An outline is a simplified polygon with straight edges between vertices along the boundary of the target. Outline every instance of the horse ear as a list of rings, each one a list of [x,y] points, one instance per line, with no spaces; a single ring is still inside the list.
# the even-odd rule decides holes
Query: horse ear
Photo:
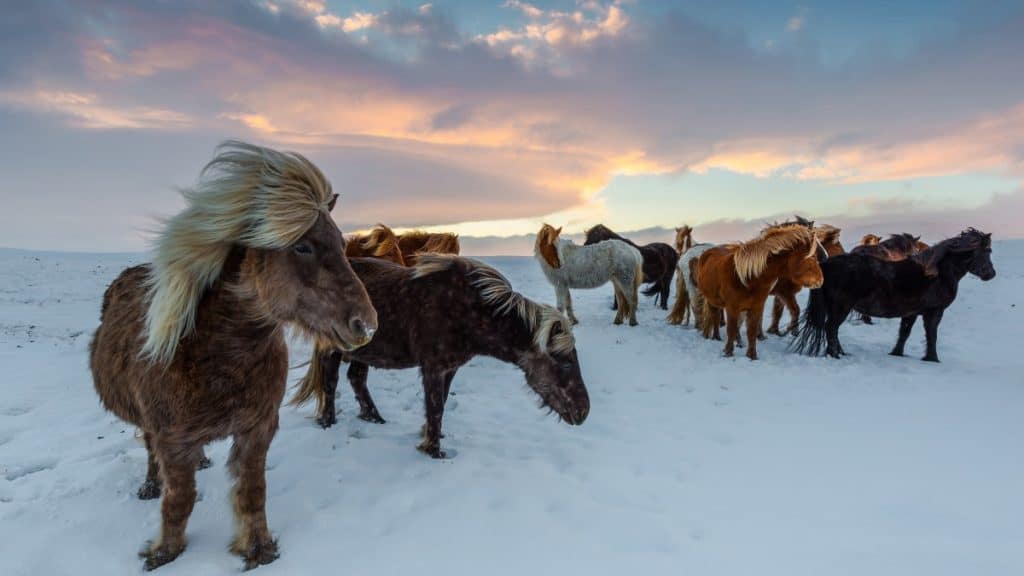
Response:
[[[553,237],[556,238],[559,236],[562,230],[562,227],[558,227],[554,232]]]
[[[333,194],[331,199],[328,203],[328,210],[329,212],[333,211],[334,208],[339,195],[337,194]]]

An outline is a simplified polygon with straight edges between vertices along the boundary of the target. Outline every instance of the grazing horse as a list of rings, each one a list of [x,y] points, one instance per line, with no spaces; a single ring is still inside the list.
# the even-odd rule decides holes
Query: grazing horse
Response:
[[[372,257],[386,260],[406,267],[406,261],[399,247],[398,238],[390,228],[382,224],[378,224],[366,234],[351,236],[345,244],[345,255],[350,258],[357,257]]]
[[[828,356],[837,358],[844,353],[838,337],[838,329],[852,310],[880,317],[901,318],[897,343],[889,354],[903,356],[905,343],[918,315],[924,316],[927,350],[923,360],[938,362],[936,350],[937,329],[945,310],[956,298],[959,281],[969,272],[986,282],[997,275],[991,261],[991,235],[971,228],[910,258],[894,262],[882,260],[857,252],[831,259],[822,266],[825,279],[823,287],[811,291],[799,336],[791,345],[796,351],[817,356],[824,341]]]
[[[360,406],[360,418],[371,422],[384,423],[366,386],[368,367],[395,369],[419,367],[422,375],[426,418],[419,450],[437,459],[445,456],[440,447],[442,416],[451,383],[458,369],[477,355],[487,355],[520,367],[525,373],[527,384],[539,395],[542,405],[551,408],[568,424],[581,425],[589,413],[589,399],[579,368],[570,322],[552,307],[533,302],[514,291],[507,280],[497,270],[481,262],[456,256],[423,254],[412,268],[402,268],[373,259],[353,259],[352,264],[377,308],[381,327],[371,343],[355,351],[341,352],[318,343],[308,371],[291,403],[301,403],[315,396],[318,405],[319,423],[326,428],[336,422],[334,401],[340,361],[351,361],[347,375]]]
[[[147,571],[174,560],[186,548],[185,528],[196,498],[195,471],[205,444],[231,435],[234,440],[227,468],[237,478],[233,494],[237,533],[230,549],[244,558],[247,569],[275,560],[278,548],[266,524],[266,453],[278,427],[278,411],[286,387],[288,356],[283,327],[287,323],[314,337],[350,350],[369,342],[378,320],[366,291],[344,257],[343,237],[329,214],[336,198],[321,171],[303,156],[233,141],[223,143],[203,170],[196,188],[184,192],[186,208],[167,222],[157,240],[153,263],[126,269],[105,291],[99,326],[90,345],[90,362],[95,388],[105,408],[141,429],[148,454],[148,473],[139,498],[156,498],[163,488],[161,535],[142,553]]]
[[[449,233],[430,233],[418,230],[414,230],[398,236],[398,245],[405,260],[409,264],[415,263],[417,253],[453,254],[457,256],[460,252],[460,242],[457,234]]]
[[[796,296],[802,288],[785,278],[781,278],[770,293],[774,296],[771,323],[767,333],[783,336],[789,334],[797,334],[799,325],[800,308]],[[811,228],[829,258],[846,252],[839,240],[841,229],[828,225],[814,226],[811,221]],[[790,323],[785,332],[780,331],[779,326],[784,308],[789,310],[790,318]]]
[[[643,259],[638,249],[620,240],[609,240],[589,246],[580,246],[567,239],[559,239],[561,228],[556,229],[545,223],[537,234],[535,245],[535,255],[546,278],[555,289],[558,310],[566,314],[573,324],[579,323],[572,309],[570,288],[590,289],[599,287],[610,281],[614,287],[617,309],[614,324],[621,324],[625,316],[629,316],[629,325],[637,326],[636,315],[639,288],[643,277],[642,267]]]
[[[585,246],[594,244],[611,239],[620,240],[639,250],[643,260],[643,282],[653,284],[642,292],[646,296],[659,295],[658,302],[662,309],[667,309],[668,296],[679,255],[671,246],[665,243],[657,242],[644,245],[638,245],[630,240],[619,235],[601,223],[585,231]],[[616,300],[613,310],[618,305]]]
[[[883,260],[893,262],[903,260],[928,248],[927,244],[920,241],[920,237],[905,233],[900,234],[893,234],[887,239],[883,241],[878,236],[871,234],[866,235],[862,240],[861,245],[852,249],[850,253],[857,253]],[[865,324],[872,324],[871,315],[861,314],[860,319]]]
[[[811,229],[802,224],[792,224],[784,227],[769,228],[756,238],[745,243],[710,247],[699,256],[697,278],[698,288],[704,298],[702,325],[705,334],[711,333],[717,340],[723,308],[726,314],[727,338],[724,354],[730,357],[738,339],[741,314],[746,313],[748,347],[747,356],[753,360],[757,359],[756,346],[765,302],[774,285],[784,277],[799,286],[821,286],[822,274],[818,259],[824,257],[824,251]]]

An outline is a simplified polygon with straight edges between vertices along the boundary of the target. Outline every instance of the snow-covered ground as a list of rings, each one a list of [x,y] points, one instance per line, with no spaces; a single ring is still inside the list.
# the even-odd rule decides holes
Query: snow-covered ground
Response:
[[[457,374],[445,419],[447,461],[433,461],[415,451],[423,408],[417,372],[371,372],[370,385],[387,425],[357,421],[355,402],[342,384],[340,425],[325,432],[311,422],[312,407],[282,409],[282,426],[269,453],[267,514],[283,555],[259,574],[529,574],[988,575],[1024,575],[1024,366],[1022,314],[1024,287],[1024,241],[995,244],[996,279],[986,284],[968,276],[940,328],[939,365],[921,362],[923,331],[918,323],[905,358],[888,357],[898,323],[843,326],[843,344],[852,355],[839,361],[795,356],[775,337],[760,346],[761,361],[721,358],[721,343],[702,340],[694,330],[667,325],[651,299],[643,300],[638,328],[611,326],[610,288],[576,292],[578,352],[593,404],[588,422],[575,429],[538,410],[517,368],[480,358]],[[40,253],[0,250],[0,574],[133,574],[142,570],[135,552],[159,530],[159,503],[134,497],[145,471],[145,451],[128,426],[100,408],[87,367],[87,343],[98,321],[101,293],[114,275],[141,256]],[[225,441],[208,448],[214,467],[197,474],[201,497],[188,524],[189,549],[159,573],[190,575],[237,573],[242,563],[225,550],[232,533]],[[524,294],[550,303],[553,293],[530,258],[491,258]],[[308,348],[296,346],[291,362],[305,361]]]

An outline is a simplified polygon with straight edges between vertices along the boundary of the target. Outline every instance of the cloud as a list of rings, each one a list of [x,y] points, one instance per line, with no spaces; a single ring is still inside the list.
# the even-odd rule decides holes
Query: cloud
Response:
[[[69,122],[78,127],[88,129],[142,129],[183,130],[189,128],[193,121],[188,115],[172,110],[141,106],[133,106],[121,108],[104,104],[95,94],[67,91],[38,89],[29,91],[12,91],[0,92],[0,104],[38,113],[55,113],[67,117]]]
[[[794,16],[787,21],[786,30],[790,32],[795,32],[799,31],[804,28],[807,19],[803,16]]]

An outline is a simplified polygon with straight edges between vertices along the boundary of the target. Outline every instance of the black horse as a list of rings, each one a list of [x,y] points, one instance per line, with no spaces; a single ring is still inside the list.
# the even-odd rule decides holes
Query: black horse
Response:
[[[923,315],[928,349],[922,360],[938,362],[936,350],[937,329],[945,310],[956,298],[959,280],[969,272],[986,282],[997,275],[991,263],[991,235],[971,228],[905,260],[891,262],[856,253],[835,256],[821,264],[825,279],[822,287],[811,291],[799,334],[791,345],[796,351],[817,356],[824,341],[827,355],[837,358],[844,354],[837,331],[852,310],[878,317],[901,318],[898,340],[890,354],[902,357],[907,338],[918,315]]]
[[[621,240],[637,248],[641,253],[643,260],[643,283],[652,285],[642,291],[645,296],[660,296],[658,301],[661,308],[666,311],[669,292],[679,255],[670,244],[658,242],[652,243],[641,246],[621,236],[602,224],[598,224],[586,231],[584,245],[589,245],[611,239]],[[617,308],[613,301],[613,309]]]

